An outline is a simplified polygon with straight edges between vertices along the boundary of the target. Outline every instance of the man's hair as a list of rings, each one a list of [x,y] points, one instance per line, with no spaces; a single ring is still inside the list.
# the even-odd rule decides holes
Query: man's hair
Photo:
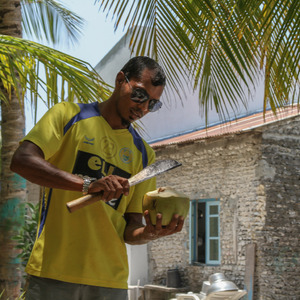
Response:
[[[128,79],[133,78],[140,79],[143,71],[148,68],[152,72],[151,81],[152,85],[157,86],[163,85],[163,87],[166,83],[166,77],[164,71],[160,65],[154,60],[146,56],[139,56],[131,58],[126,64],[125,64],[121,70],[125,75]]]

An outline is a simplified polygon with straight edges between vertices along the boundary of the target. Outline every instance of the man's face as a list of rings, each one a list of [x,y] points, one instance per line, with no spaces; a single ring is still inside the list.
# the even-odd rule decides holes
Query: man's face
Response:
[[[121,118],[124,125],[127,126],[131,123],[141,118],[149,112],[149,102],[155,102],[155,100],[159,100],[163,92],[164,86],[153,86],[151,82],[151,76],[152,72],[146,68],[142,74],[141,78],[139,80],[132,77],[129,81],[124,74],[124,80],[121,89],[120,93],[120,97],[118,105],[118,112]],[[138,93],[143,94],[150,96],[148,100],[141,103],[135,102],[133,96]]]

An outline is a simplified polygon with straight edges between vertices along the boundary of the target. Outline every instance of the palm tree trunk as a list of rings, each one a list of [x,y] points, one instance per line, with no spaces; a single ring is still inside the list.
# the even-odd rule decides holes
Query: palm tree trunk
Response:
[[[0,294],[4,289],[3,299],[14,299],[18,298],[20,294],[21,280],[20,262],[18,258],[19,250],[15,248],[15,243],[12,239],[17,233],[24,221],[24,203],[26,196],[26,182],[24,179],[10,171],[10,164],[12,156],[18,145],[18,141],[23,137],[25,129],[25,120],[22,106],[14,92],[10,96],[6,93],[9,104],[1,103],[1,118],[2,122],[1,127],[2,142],[1,157],[2,164],[1,169],[0,227]],[[10,35],[16,37],[21,37],[21,13],[20,0],[0,0],[0,34]],[[3,91],[4,89],[1,82],[0,87]]]

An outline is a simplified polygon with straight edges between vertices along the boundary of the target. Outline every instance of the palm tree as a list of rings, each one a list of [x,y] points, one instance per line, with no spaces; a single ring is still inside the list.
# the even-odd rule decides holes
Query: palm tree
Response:
[[[1,111],[2,117],[1,130],[3,143],[1,148],[2,156],[1,198],[0,221],[1,238],[0,245],[0,273],[1,279],[0,290],[3,291],[6,298],[10,296],[17,298],[20,292],[20,272],[18,271],[17,252],[14,247],[14,243],[11,241],[11,237],[16,233],[23,220],[24,212],[20,211],[19,204],[24,201],[26,193],[24,188],[25,182],[17,177],[13,182],[13,176],[9,170],[10,152],[15,149],[17,140],[21,138],[20,131],[13,133],[13,128],[20,129],[25,128],[25,122],[24,117],[20,112],[20,107],[15,93],[10,93],[4,87],[4,81],[1,82],[2,99],[11,99],[11,107],[1,105]],[[8,13],[4,16],[1,23],[0,32],[4,34],[9,34],[13,36],[20,37],[22,32],[21,23],[21,11],[19,1],[1,1],[1,10]],[[12,145],[9,143],[12,132],[15,140]],[[12,195],[13,190],[20,194]],[[12,264],[11,268],[8,264]],[[11,13],[11,19],[9,16]]]
[[[264,111],[269,105],[276,114],[276,109],[283,106],[289,101],[299,103],[299,59],[300,53],[299,40],[300,0],[259,0],[255,1],[235,0],[186,0],[178,1],[174,0],[162,1],[157,0],[129,1],[96,0],[104,11],[112,12],[116,19],[115,28],[123,24],[128,31],[132,31],[130,45],[134,54],[145,54],[153,57],[161,63],[167,71],[173,91],[192,81],[194,88],[199,90],[199,102],[206,114],[210,107],[215,107],[220,114],[225,115],[228,105],[234,107],[241,102],[246,104],[251,87],[255,88],[258,82],[264,81]]]
[[[26,91],[30,89],[32,105],[36,107],[39,99],[50,105],[64,99],[67,92],[69,101],[76,99],[80,101],[106,99],[108,90],[101,79],[87,63],[45,46],[22,39],[22,19],[25,32],[47,40],[55,44],[61,41],[58,37],[66,38],[61,33],[63,28],[67,32],[67,36],[71,42],[76,42],[82,22],[80,18],[53,0],[42,1],[32,0],[0,0],[0,93],[2,122],[1,127],[2,140],[1,159],[2,163],[1,170],[0,228],[0,294],[4,290],[3,298],[16,299],[20,292],[21,275],[17,249],[12,239],[18,231],[24,220],[24,209],[22,205],[26,197],[26,181],[18,175],[12,173],[9,168],[12,155],[25,131],[24,110],[24,102]],[[44,72],[45,76],[41,78],[39,72]]]

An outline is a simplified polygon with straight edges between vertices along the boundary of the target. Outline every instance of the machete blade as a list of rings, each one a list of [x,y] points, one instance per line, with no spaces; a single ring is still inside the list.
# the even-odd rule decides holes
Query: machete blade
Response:
[[[175,168],[181,166],[181,163],[177,162],[176,160],[170,159],[166,159],[164,160],[159,160],[148,166],[138,173],[130,178],[129,181],[130,186],[132,186],[142,182],[158,175],[167,171]]]

